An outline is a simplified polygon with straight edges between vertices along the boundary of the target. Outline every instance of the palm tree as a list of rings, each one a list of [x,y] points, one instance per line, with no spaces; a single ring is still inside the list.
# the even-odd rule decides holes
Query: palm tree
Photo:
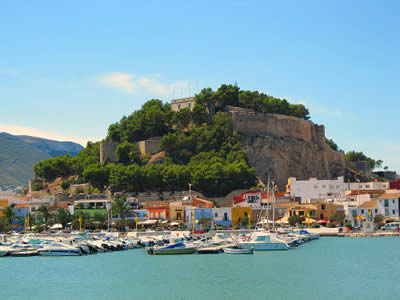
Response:
[[[56,215],[56,221],[61,224],[63,229],[64,229],[66,224],[70,222],[72,220],[71,215],[68,210],[67,210],[63,208],[59,208]]]
[[[49,229],[48,228],[48,223],[50,219],[51,215],[50,210],[48,206],[43,205],[41,206],[40,206],[38,210],[39,214],[44,220],[45,230]]]
[[[3,212],[4,217],[3,217],[6,221],[8,225],[11,225],[15,219],[16,215],[16,213],[12,206],[6,206],[8,207],[4,208],[2,212]]]
[[[131,207],[129,207],[125,201],[125,198],[119,197],[117,197],[112,204],[113,215],[114,214],[119,215],[121,219],[120,225],[121,227],[120,228],[121,230],[124,225],[127,217],[132,216]]]
[[[96,229],[102,228],[104,225],[107,219],[106,215],[103,213],[96,212],[93,216],[93,220],[96,225]]]

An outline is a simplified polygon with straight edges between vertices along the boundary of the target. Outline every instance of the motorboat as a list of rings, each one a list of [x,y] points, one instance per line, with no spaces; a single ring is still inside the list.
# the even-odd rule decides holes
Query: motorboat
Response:
[[[39,255],[44,256],[78,256],[82,255],[81,249],[71,246],[60,243],[52,243],[38,250]]]
[[[237,246],[242,249],[247,249],[254,248],[255,251],[282,250],[288,250],[289,248],[288,243],[278,238],[277,238],[276,234],[265,232],[254,232],[250,234],[250,235],[247,241],[244,241],[237,243]]]
[[[253,254],[254,252],[254,248],[246,249],[244,249],[236,247],[226,247],[228,248],[223,248],[224,253],[229,254]]]
[[[149,254],[158,255],[166,255],[187,254],[192,254],[195,252],[195,248],[187,245],[183,242],[182,241],[175,243],[165,246],[159,246],[147,249]]]

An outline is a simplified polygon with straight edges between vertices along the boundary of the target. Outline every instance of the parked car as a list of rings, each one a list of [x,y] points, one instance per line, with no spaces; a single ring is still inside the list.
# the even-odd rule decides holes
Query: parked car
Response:
[[[381,227],[382,230],[398,230],[399,227],[400,229],[400,222],[390,222],[392,223],[388,223]]]

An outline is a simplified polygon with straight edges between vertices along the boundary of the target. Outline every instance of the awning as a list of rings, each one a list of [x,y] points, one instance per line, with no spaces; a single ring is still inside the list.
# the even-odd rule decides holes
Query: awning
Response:
[[[270,224],[271,224],[275,223],[271,220],[267,220],[265,219],[257,223],[259,225]]]
[[[157,223],[157,220],[147,220],[145,221],[140,221],[139,220],[138,225],[152,225]]]
[[[326,224],[330,222],[324,220],[320,220],[316,222],[319,224]]]
[[[310,218],[309,223],[307,219],[301,223],[305,224],[311,223],[315,223],[318,222],[314,219]]]
[[[170,225],[173,226],[177,226],[181,223],[175,222],[171,222]]]
[[[63,228],[62,224],[54,224],[54,225],[49,228],[51,229],[62,229]]]

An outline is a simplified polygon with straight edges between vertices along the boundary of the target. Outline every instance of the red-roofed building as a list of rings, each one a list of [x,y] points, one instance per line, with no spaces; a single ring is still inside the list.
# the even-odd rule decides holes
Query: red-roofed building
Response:
[[[390,182],[389,186],[390,184],[390,189],[396,189],[400,190],[400,179],[396,180],[398,181]]]

